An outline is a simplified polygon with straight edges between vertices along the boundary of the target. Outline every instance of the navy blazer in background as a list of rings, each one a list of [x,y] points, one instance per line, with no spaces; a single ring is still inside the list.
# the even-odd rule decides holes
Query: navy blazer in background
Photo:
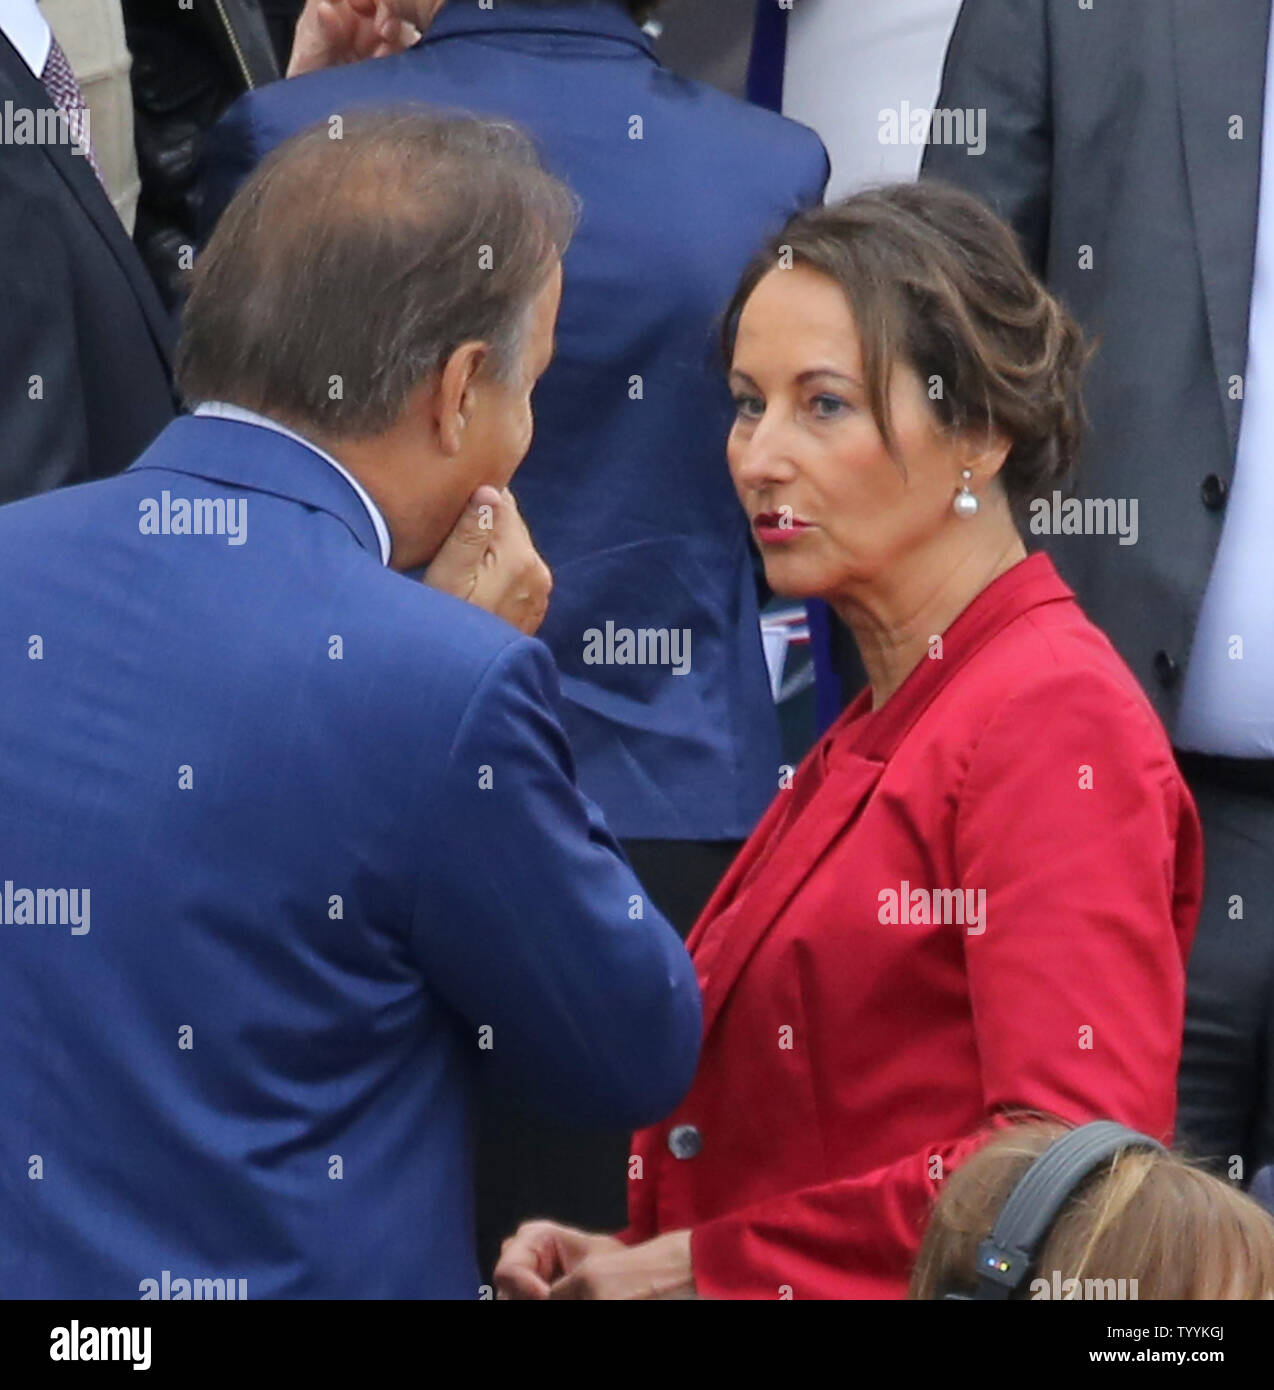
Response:
[[[0,1297],[138,1298],[148,1279],[245,1279],[247,1297],[477,1297],[469,1143],[472,1078],[480,1057],[547,1114],[574,1124],[625,1128],[662,1117],[687,1089],[696,1065],[701,1019],[695,974],[673,930],[648,903],[597,811],[576,790],[547,649],[496,618],[382,566],[370,517],[345,479],[304,445],[250,423],[180,418],[126,474],[2,507],[0,515],[0,906]],[[244,501],[242,543],[228,535],[142,534],[148,501],[172,521],[180,501]],[[21,894],[42,890],[44,923],[25,920]]]
[[[780,759],[777,721],[764,666],[749,532],[728,476],[724,446],[733,411],[716,351],[715,326],[748,259],[791,213],[820,199],[829,169],[820,139],[807,128],[666,71],[621,3],[524,7],[508,0],[487,11],[468,0],[450,0],[419,45],[407,53],[274,84],[241,97],[208,137],[206,207],[211,218],[265,153],[301,128],[357,106],[417,102],[515,119],[535,135],[547,164],[582,196],[582,224],[567,254],[556,358],[535,393],[536,439],[513,484],[523,513],[556,579],[543,637],[557,659],[567,704],[563,720],[579,763],[581,784],[621,837],[712,840],[746,837],[774,793]],[[684,676],[665,665],[588,664],[585,634],[626,629],[689,629],[691,664]]]

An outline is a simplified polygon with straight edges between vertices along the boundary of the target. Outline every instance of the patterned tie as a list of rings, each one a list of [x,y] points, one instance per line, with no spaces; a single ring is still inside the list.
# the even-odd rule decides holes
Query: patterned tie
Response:
[[[66,118],[75,144],[86,152],[92,169],[105,190],[106,184],[95,153],[87,136],[87,110],[82,91],[66,56],[57,39],[53,37],[41,80],[53,101]]]

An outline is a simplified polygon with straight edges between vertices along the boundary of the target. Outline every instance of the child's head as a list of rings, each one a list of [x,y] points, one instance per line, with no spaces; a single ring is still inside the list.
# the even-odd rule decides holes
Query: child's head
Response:
[[[1171,1152],[1128,1148],[1103,1163],[1075,1189],[1045,1238],[1020,1298],[1254,1299],[1274,1297],[1274,1218],[1232,1184],[1203,1171]],[[908,1295],[914,1299],[936,1299],[948,1293],[972,1294],[978,1284],[977,1253],[1013,1190],[1034,1161],[1068,1129],[1058,1122],[1036,1121],[1007,1127],[946,1179],[918,1257]]]

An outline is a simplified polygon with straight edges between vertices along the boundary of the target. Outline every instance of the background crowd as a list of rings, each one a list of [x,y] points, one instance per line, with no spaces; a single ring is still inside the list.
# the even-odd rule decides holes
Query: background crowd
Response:
[[[275,384],[276,372],[327,378],[317,346],[342,340],[410,362],[409,326],[463,314],[469,292],[448,258],[476,227],[523,267],[507,292],[537,306],[542,336],[514,335],[535,422],[466,477],[497,490],[552,574],[552,597],[519,627],[545,648],[483,717],[543,796],[447,836],[457,862],[510,853],[551,916],[578,921],[580,959],[533,966],[496,925],[481,952],[509,951],[502,1002],[527,1054],[513,1067],[498,1047],[475,1057],[477,1262],[484,1284],[511,1296],[936,1297],[959,1286],[1015,1183],[1067,1126],[1112,1119],[1189,1157],[1129,1141],[1054,1230],[1044,1256],[1077,1277],[1142,1277],[1145,1298],[1274,1295],[1274,1245],[1254,1199],[1274,1204],[1274,646],[1270,395],[1274,31],[1269,0],[1232,0],[1220,20],[1189,3],[1085,7],[1068,0],[897,0],[649,4],[610,0],[192,0],[2,0],[0,104],[66,112],[80,143],[25,143],[9,118],[0,156],[0,482],[13,580],[36,593],[7,636],[82,626],[80,664],[104,658],[87,627],[149,633],[170,655],[208,600],[250,606],[301,542],[281,516],[259,573],[192,577],[104,547],[105,610],[57,580],[88,532],[128,512],[48,496],[141,466],[270,492],[269,473],[204,459],[266,446],[224,430],[285,425],[348,475],[358,514],[298,485],[292,501],[340,512],[384,566],[438,588],[465,496],[419,495],[367,449],[465,451],[405,433],[409,395],[369,367],[361,398],[385,392],[381,416]],[[88,766],[70,801],[13,794],[41,834],[0,843],[8,877],[108,772],[76,714],[13,682],[0,700],[0,747],[53,742],[9,765],[14,787]],[[785,740],[760,625],[776,596],[806,604],[818,678],[813,739]],[[986,940],[933,933],[880,946],[877,889],[923,883],[987,893]],[[585,632],[686,634],[685,664],[596,659]],[[224,634],[217,696],[177,680],[162,697],[231,719],[233,681],[265,680]],[[360,126],[358,113],[427,110],[514,122],[532,147],[506,147],[483,126]],[[473,766],[501,765],[465,721],[464,672],[429,698]],[[318,574],[263,608],[258,636],[304,660],[269,615],[290,605],[331,627]],[[345,849],[380,826],[391,844],[421,808],[392,796],[331,832]],[[652,909],[644,944],[587,935],[602,906],[641,895]],[[404,182],[400,223],[367,213],[396,187],[392,157],[436,162],[435,208]],[[306,729],[300,761],[326,758],[325,716],[304,682],[271,694]],[[801,395],[812,363],[862,392],[832,435],[834,389]],[[431,947],[412,959],[427,988],[482,964]],[[831,549],[803,562],[787,542],[794,498]],[[138,671],[97,689],[108,721],[142,696]],[[552,999],[538,1042],[511,1000],[522,970],[530,1008]],[[447,526],[418,546],[410,513],[452,505]],[[500,642],[430,611],[451,648]],[[456,335],[429,339],[443,403]],[[479,1027],[486,1007],[458,988],[443,1010]],[[393,637],[395,602],[350,582]],[[417,232],[435,262],[392,274]],[[491,183],[459,191],[464,161],[490,161]],[[361,216],[366,262],[335,231]],[[350,884],[380,867],[362,848],[346,865]],[[552,731],[526,716],[551,686]],[[346,166],[322,160],[336,118]],[[526,833],[535,820],[572,826],[565,839]],[[303,1277],[277,1293],[322,1292]]]

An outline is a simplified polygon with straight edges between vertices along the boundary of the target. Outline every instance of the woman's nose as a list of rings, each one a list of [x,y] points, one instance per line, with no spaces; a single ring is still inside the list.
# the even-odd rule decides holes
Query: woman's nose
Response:
[[[736,480],[752,488],[789,480],[797,470],[790,446],[792,441],[782,421],[773,411],[768,411],[744,439],[736,437],[731,450]]]

